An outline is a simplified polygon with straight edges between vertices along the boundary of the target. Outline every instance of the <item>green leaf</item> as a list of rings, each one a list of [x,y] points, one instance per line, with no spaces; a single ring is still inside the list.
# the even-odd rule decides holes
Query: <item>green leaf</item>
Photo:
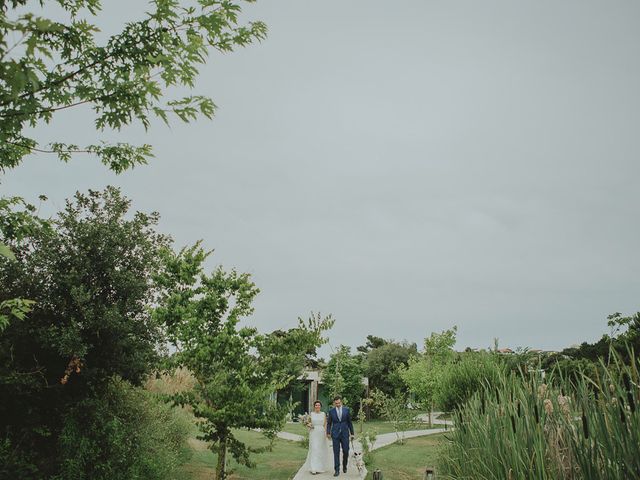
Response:
[[[8,246],[1,242],[0,243],[0,256],[2,256],[11,260],[16,260],[16,257]]]

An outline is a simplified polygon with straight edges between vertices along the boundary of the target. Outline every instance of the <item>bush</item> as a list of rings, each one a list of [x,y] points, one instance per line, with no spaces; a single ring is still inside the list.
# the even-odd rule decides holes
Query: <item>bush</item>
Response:
[[[0,334],[0,459],[0,472],[7,471],[7,479],[48,479],[60,475],[62,455],[59,450],[62,433],[73,416],[89,415],[82,410],[100,407],[97,401],[115,376],[138,386],[156,366],[163,341],[163,328],[152,316],[151,309],[161,288],[154,280],[161,268],[159,252],[171,245],[168,238],[156,232],[157,214],[129,213],[130,203],[116,188],[108,187],[105,191],[77,194],[52,221],[39,220],[18,242],[0,217],[0,241],[14,249],[16,260],[10,262],[0,259],[0,303],[13,298],[23,298],[35,301],[32,310],[24,319],[12,321]]]
[[[133,386],[122,380],[113,380],[101,394],[86,399],[67,413],[59,442],[61,461],[60,473],[53,478],[57,480],[79,480],[83,479],[102,480],[166,479],[173,478],[176,469],[188,459],[190,454],[187,441],[191,425],[186,413],[161,401],[154,394]]]
[[[487,353],[465,352],[458,362],[450,364],[443,368],[435,395],[435,403],[445,411],[452,411],[470,399],[472,395],[488,384],[495,384],[498,379],[501,369],[494,355]]]

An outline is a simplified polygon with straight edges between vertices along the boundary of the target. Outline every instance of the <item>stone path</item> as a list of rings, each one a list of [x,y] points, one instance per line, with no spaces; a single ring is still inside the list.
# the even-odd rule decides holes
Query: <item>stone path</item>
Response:
[[[297,473],[293,480],[317,480],[333,478],[333,472],[327,472],[314,475],[307,471],[301,468]],[[344,480],[348,480],[363,479],[366,475],[366,469],[362,472],[358,472],[352,457],[349,462],[348,472],[345,474],[341,472],[338,478]],[[396,442],[398,437],[393,433],[378,434],[373,449],[374,450],[387,446]],[[404,432],[404,439],[412,438],[420,436],[431,435],[447,431],[447,427],[424,430],[414,430]],[[281,432],[277,435],[285,440],[299,441],[303,440],[303,436],[285,432]],[[432,423],[435,425],[451,425],[452,421],[438,419],[439,413],[434,411]],[[358,440],[354,442],[356,451],[362,452],[362,446]],[[333,464],[333,456],[331,448],[329,448],[329,463]],[[428,414],[417,416],[418,419],[428,421]]]

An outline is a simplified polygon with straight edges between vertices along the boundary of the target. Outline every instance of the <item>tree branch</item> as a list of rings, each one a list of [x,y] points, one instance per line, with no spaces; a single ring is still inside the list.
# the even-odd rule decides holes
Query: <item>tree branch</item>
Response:
[[[65,153],[95,153],[94,151],[85,149],[78,149],[58,150],[60,151],[52,150],[47,150],[34,147],[24,144],[22,144],[5,140],[4,142],[11,145],[27,149],[33,152],[40,153],[54,154]]]

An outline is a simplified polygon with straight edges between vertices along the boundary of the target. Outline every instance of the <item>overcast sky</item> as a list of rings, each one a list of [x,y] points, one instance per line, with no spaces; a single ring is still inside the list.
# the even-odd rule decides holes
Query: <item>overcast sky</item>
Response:
[[[640,3],[636,1],[483,1],[265,0],[244,6],[247,18],[265,20],[270,30],[265,42],[228,55],[214,55],[201,72],[197,92],[212,96],[219,107],[215,120],[168,127],[157,124],[147,133],[138,127],[108,138],[153,144],[156,156],[151,164],[116,177],[90,157],[79,157],[67,166],[47,156],[34,156],[2,179],[2,193],[50,197],[48,211],[55,212],[74,191],[117,184],[133,199],[135,209],[162,213],[161,229],[183,246],[199,239],[216,251],[211,263],[250,272],[261,290],[252,322],[264,330],[293,326],[297,317],[319,310],[337,318],[330,344],[360,345],[367,334],[419,342],[431,332],[458,325],[458,347],[487,347],[498,336],[501,346],[558,349],[605,333],[607,313],[640,311],[640,207],[638,199],[640,172]],[[97,138],[84,113],[67,111],[40,132],[39,139],[91,143]],[[106,34],[115,32],[124,21],[141,18],[147,2],[111,0],[98,21]]]

